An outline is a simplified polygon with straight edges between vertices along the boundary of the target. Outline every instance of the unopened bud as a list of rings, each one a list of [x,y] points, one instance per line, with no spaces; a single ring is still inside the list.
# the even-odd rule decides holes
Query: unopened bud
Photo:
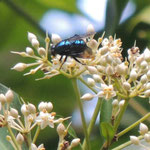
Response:
[[[9,89],[6,93],[5,95],[6,99],[6,100],[8,103],[12,102],[13,98],[14,100],[14,95],[12,91],[12,90]]]
[[[33,104],[29,103],[28,106],[28,108],[29,112],[33,114],[36,113],[36,108]]]
[[[131,87],[130,83],[126,82],[124,82],[123,85],[124,89],[128,91],[129,91]]]
[[[136,80],[137,78],[137,74],[133,69],[130,74],[130,78],[133,80]]]
[[[44,102],[41,102],[38,106],[39,111],[44,111],[42,110],[46,109],[46,105],[48,105]]]
[[[95,82],[94,79],[90,78],[87,78],[87,81],[88,85],[93,86],[91,87],[95,86]]]
[[[25,70],[27,68],[27,64],[23,63],[17,63],[12,69],[20,72]]]
[[[148,128],[144,123],[140,123],[139,130],[140,130],[140,134],[143,135],[148,132]]]
[[[10,110],[10,115],[15,118],[18,118],[18,111],[16,109],[12,108]]]
[[[149,90],[150,88],[150,83],[149,81],[146,85],[146,90]]]
[[[57,34],[52,34],[52,43],[55,44],[60,43],[58,42],[62,41],[61,37]]]
[[[28,33],[28,39],[31,43],[32,39],[37,39],[37,38],[33,33],[29,32]]]
[[[100,76],[97,74],[93,74],[93,78],[95,81],[96,82],[100,82],[101,80]]]
[[[6,98],[4,94],[0,94],[0,101],[3,106],[6,102]]]
[[[39,47],[41,48],[38,48],[38,54],[41,56],[45,56],[46,55],[46,51],[43,47]]]
[[[92,49],[96,49],[98,45],[97,41],[94,39],[92,39],[88,44],[88,46]]]
[[[112,105],[113,107],[117,107],[119,103],[117,99],[115,99],[114,101],[113,99]]]
[[[79,146],[80,140],[79,138],[76,138],[72,140],[71,144],[71,148],[76,147],[78,144]]]
[[[12,140],[11,136],[7,135],[6,138],[6,140],[10,142],[11,140],[12,142]]]
[[[142,61],[144,60],[143,54],[142,56],[141,54],[138,58],[137,56],[136,63],[139,67],[140,66]]]
[[[147,89],[144,93],[146,97],[150,97],[150,88],[148,91]]]
[[[113,70],[112,66],[108,65],[110,66],[107,66],[106,70],[106,74],[111,75],[115,74],[114,73],[114,68]]]
[[[21,111],[24,116],[28,116],[29,114],[28,105],[24,104],[21,106]]]
[[[31,43],[34,48],[38,48],[39,46],[39,41],[36,39],[32,39]]]
[[[57,126],[57,132],[59,136],[65,137],[66,133],[66,129],[64,125],[62,123],[58,123],[60,124]]]
[[[147,77],[149,81],[150,79],[150,69],[147,73]]]
[[[141,78],[141,80],[140,80],[142,84],[145,84],[146,83],[148,79],[147,80],[147,75],[144,74]]]
[[[148,65],[146,61],[142,61],[140,67],[143,69],[145,69]]]
[[[33,54],[34,56],[34,52],[32,48],[28,47],[26,47],[26,53],[32,56]]]
[[[125,102],[125,100],[121,100],[119,103],[119,108],[122,108]]]
[[[92,74],[96,74],[97,73],[97,69],[93,66],[88,66],[87,68],[90,73]]]
[[[144,140],[149,143],[150,143],[150,134],[146,133],[144,136]]]
[[[93,99],[94,97],[94,95],[90,93],[88,93],[84,94],[81,98],[83,100],[84,100],[88,101]]]
[[[105,55],[109,50],[108,46],[103,46],[103,47],[99,49],[101,54],[101,55]]]
[[[150,62],[150,51],[147,47],[144,51],[144,59],[148,62]]]
[[[139,139],[135,136],[130,136],[130,140],[133,144],[137,145],[141,144],[140,143]]]
[[[112,56],[108,55],[107,54],[106,59],[107,63],[112,64],[113,60]]]
[[[19,134],[16,136],[16,139],[17,143],[21,145],[24,141],[24,138],[22,134],[21,133],[17,133]]]

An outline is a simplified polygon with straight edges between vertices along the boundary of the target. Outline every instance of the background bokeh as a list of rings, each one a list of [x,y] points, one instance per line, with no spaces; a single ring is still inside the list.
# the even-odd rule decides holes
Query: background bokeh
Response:
[[[55,33],[59,34],[63,39],[74,35],[75,34],[82,34],[86,32],[86,28],[89,23],[93,24],[97,33],[95,39],[105,31],[106,32],[105,37],[112,35],[121,38],[123,43],[123,54],[126,58],[128,48],[133,47],[135,40],[137,45],[142,52],[146,47],[150,48],[150,0],[123,0],[125,1],[117,0],[1,0],[0,3],[0,83],[1,83],[12,89],[17,93],[25,99],[23,100],[36,104],[38,104],[41,100],[50,101],[54,104],[54,111],[63,116],[69,116],[73,115],[73,125],[78,135],[82,137],[82,133],[80,125],[80,117],[77,109],[74,92],[70,80],[60,75],[49,80],[34,81],[35,79],[41,76],[41,72],[36,73],[35,75],[24,77],[22,72],[17,72],[10,69],[15,64],[19,62],[24,62],[28,63],[33,60],[25,59],[10,53],[10,51],[24,51],[26,47],[31,45],[27,39],[27,32],[30,31],[37,35],[40,42],[44,47],[44,41],[46,30],[50,34]],[[149,111],[148,100],[139,99],[136,101],[132,101],[122,122],[120,129],[124,128],[136,120]],[[55,130],[48,128],[41,133],[38,143],[44,142],[46,148],[51,149],[56,149],[58,138]],[[100,139],[98,138],[99,128],[95,127],[92,138],[93,142],[93,149],[98,149]],[[87,121],[92,113],[92,111],[94,106],[89,101],[85,105],[85,109]],[[79,83],[83,93],[88,90]],[[128,134],[122,138],[121,142],[127,140]],[[95,103],[95,99],[92,103]]]

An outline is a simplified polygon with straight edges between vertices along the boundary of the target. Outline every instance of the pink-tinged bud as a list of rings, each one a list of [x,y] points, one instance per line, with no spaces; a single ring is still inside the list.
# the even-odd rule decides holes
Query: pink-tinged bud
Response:
[[[94,95],[90,93],[88,93],[84,94],[81,98],[83,100],[84,100],[88,101],[93,99],[94,97]]]
[[[3,106],[6,102],[6,98],[4,94],[0,94],[0,101]]]
[[[144,123],[140,123],[139,130],[141,131],[139,131],[141,135],[143,135],[147,133],[148,132],[148,128]]]
[[[26,47],[26,52],[27,54],[32,56],[33,54],[34,56],[34,52],[32,48],[28,47]]]
[[[60,124],[57,126],[57,132],[60,137],[65,137],[66,133],[66,129],[64,125],[62,123],[58,123]]]
[[[17,63],[12,69],[20,72],[25,70],[27,68],[27,64],[23,63]]]
[[[133,144],[137,145],[141,144],[140,143],[139,139],[135,136],[130,136],[130,140]]]
[[[55,44],[60,43],[58,42],[62,41],[61,37],[57,34],[52,34],[52,43]]]
[[[14,100],[14,95],[12,91],[12,90],[9,89],[6,93],[5,95],[6,99],[6,100],[8,103],[12,102],[13,98]]]
[[[78,146],[80,142],[80,139],[78,138],[76,138],[72,140],[71,145],[72,148]]]
[[[19,132],[16,138],[17,143],[21,145],[23,144],[24,140],[24,138],[22,134],[20,133]]]

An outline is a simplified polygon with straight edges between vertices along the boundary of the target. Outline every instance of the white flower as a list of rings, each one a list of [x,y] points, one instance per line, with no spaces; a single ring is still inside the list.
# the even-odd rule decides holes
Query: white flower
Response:
[[[54,115],[53,117],[50,113],[44,112],[40,112],[39,116],[37,117],[35,121],[39,124],[40,124],[41,128],[42,129],[43,129],[48,125],[50,126],[48,127],[54,128]]]
[[[31,150],[45,150],[44,145],[42,144],[37,147],[36,145],[32,143],[31,146]]]
[[[98,97],[102,97],[106,99],[107,100],[111,99],[112,97],[116,96],[116,93],[113,88],[113,85],[106,86],[108,85],[105,84],[101,84],[101,88],[102,92],[101,90],[98,94],[97,93]]]

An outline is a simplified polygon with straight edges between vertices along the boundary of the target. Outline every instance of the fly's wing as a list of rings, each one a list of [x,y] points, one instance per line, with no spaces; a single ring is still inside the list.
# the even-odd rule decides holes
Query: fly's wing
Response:
[[[74,36],[67,39],[65,40],[73,41],[83,39],[89,37],[90,37],[90,36],[95,34],[95,32],[93,32],[85,34],[81,35],[75,34]]]

